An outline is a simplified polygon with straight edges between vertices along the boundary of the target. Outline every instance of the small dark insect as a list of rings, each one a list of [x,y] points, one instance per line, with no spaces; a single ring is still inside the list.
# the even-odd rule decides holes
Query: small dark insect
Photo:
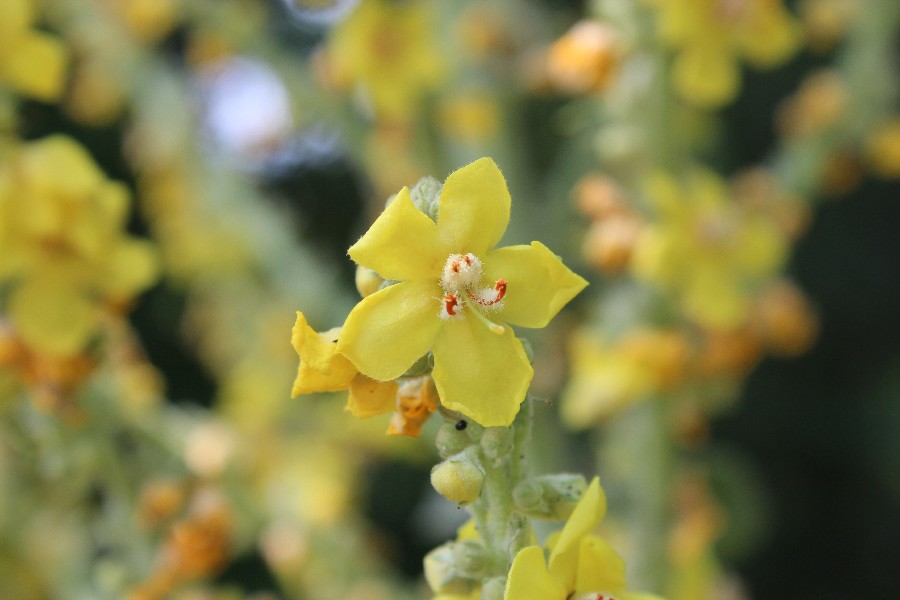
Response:
[[[467,425],[467,421],[465,420],[459,420],[455,425],[455,429],[458,431],[462,431],[466,429]]]

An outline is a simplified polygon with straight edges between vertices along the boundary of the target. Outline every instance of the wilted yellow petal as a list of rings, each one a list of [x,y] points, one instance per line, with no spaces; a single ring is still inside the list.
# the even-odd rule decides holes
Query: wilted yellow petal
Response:
[[[353,364],[343,356],[338,353],[334,339],[335,329],[320,335],[309,326],[303,313],[298,311],[296,321],[292,331],[291,343],[300,358],[297,375],[292,390],[292,397],[302,394],[343,390],[348,388],[357,371]]]
[[[442,404],[469,417],[485,427],[511,425],[524,398],[533,375],[533,370],[521,344],[508,326],[500,335],[493,333],[478,319],[464,311],[462,317],[445,321],[434,343],[434,367],[433,376]]]
[[[438,243],[437,227],[433,221],[413,204],[408,189],[403,188],[374,222],[364,236],[349,249],[348,254],[356,263],[374,270],[384,278],[404,281],[430,279],[436,281],[447,258],[447,253],[442,250]]]
[[[436,281],[404,281],[381,290],[365,298],[354,307],[344,324],[338,344],[338,350],[353,362],[359,371],[375,379],[386,381],[399,377],[430,349],[443,322],[438,315],[440,306],[438,300],[442,293]]]
[[[456,171],[448,176],[440,195],[440,207],[438,217],[438,234],[443,245],[452,253],[473,253],[478,256],[482,256],[499,242],[509,222],[511,200],[505,179],[494,161],[489,158],[482,158]]]
[[[497,319],[524,327],[538,328],[545,327],[554,316],[576,295],[587,286],[588,282],[567,268],[558,257],[540,242],[532,242],[530,246],[523,245],[504,247],[488,253],[484,264],[485,275],[489,281],[504,280],[508,283],[502,307],[496,314]]]
[[[396,405],[398,385],[392,381],[385,382],[374,380],[362,374],[358,374],[351,380],[346,408],[354,417],[365,418],[382,414],[392,411]]]

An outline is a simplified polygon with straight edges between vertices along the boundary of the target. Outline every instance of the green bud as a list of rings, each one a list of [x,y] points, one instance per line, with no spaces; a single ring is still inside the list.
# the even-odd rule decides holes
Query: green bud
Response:
[[[355,285],[360,295],[364,298],[379,290],[385,280],[373,270],[362,266],[357,266],[355,277]]]
[[[481,436],[480,443],[485,456],[495,465],[508,457],[513,449],[513,432],[511,428],[507,427],[491,427],[485,428]]]
[[[505,592],[506,582],[506,577],[494,577],[485,582],[482,587],[481,600],[503,600]]]
[[[442,187],[442,183],[430,176],[426,176],[421,178],[410,190],[410,196],[413,204],[432,219],[436,221],[438,212],[440,194]]]
[[[588,486],[583,476],[572,474],[552,474],[529,479],[520,483],[513,491],[513,499],[516,506],[519,511],[534,518],[556,520],[567,519]]]
[[[450,542],[436,548],[427,554],[424,560],[424,573],[426,581],[435,594],[451,594],[466,595],[471,593],[477,586],[478,580],[464,575],[457,566],[454,549],[457,544]]]
[[[529,479],[519,483],[513,490],[512,495],[514,503],[517,509],[522,512],[530,515],[539,514],[546,514],[550,511],[546,503],[544,495],[544,488],[539,482],[533,479]]]
[[[462,505],[476,500],[480,495],[484,481],[484,474],[480,467],[469,452],[464,451],[445,460],[434,467],[431,473],[431,482],[436,491],[449,500]]]
[[[464,540],[454,544],[453,551],[453,557],[457,570],[466,577],[479,580],[483,578],[486,559],[486,552],[481,542],[473,540]]]
[[[465,429],[468,428],[459,429],[457,425],[460,421],[455,422],[457,423],[444,422],[437,431],[435,443],[440,456],[445,459],[461,452],[471,445],[471,441]]]

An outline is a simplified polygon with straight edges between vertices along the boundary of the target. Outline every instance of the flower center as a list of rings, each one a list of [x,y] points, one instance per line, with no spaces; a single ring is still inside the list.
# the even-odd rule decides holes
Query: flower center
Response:
[[[583,593],[576,596],[571,594],[566,600],[617,600],[617,597],[606,593],[601,593],[592,592],[588,593]]]
[[[481,284],[483,274],[482,261],[472,253],[464,254],[450,254],[443,268],[440,281],[444,296],[440,299],[441,305],[440,318],[445,319],[459,316],[465,305],[469,304],[481,310],[496,309],[500,308],[507,289],[507,282],[502,279],[496,281],[492,287]]]
[[[453,254],[449,256],[443,269],[441,281],[442,288],[446,291],[457,291],[477,285],[480,281],[482,276],[482,267],[480,259],[470,252],[464,255],[458,254]]]

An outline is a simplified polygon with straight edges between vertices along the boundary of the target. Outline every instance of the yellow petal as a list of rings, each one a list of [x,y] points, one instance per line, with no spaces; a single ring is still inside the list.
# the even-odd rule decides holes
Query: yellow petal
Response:
[[[106,258],[107,268],[106,279],[103,286],[107,292],[120,296],[129,297],[138,293],[149,287],[159,277],[159,260],[155,246],[146,240],[134,239],[124,239],[110,250],[109,254]]]
[[[576,506],[566,523],[555,544],[549,560],[549,570],[557,579],[565,584],[569,590],[574,589],[576,573],[578,566],[578,557],[581,539],[592,532],[604,517],[606,510],[606,498],[599,482],[599,478],[595,477]]]
[[[62,93],[68,58],[66,48],[58,39],[44,33],[30,33],[19,41],[0,61],[0,79],[4,80],[20,92],[43,101],[55,101]]]
[[[302,394],[343,390],[348,388],[357,371],[351,362],[337,352],[337,344],[333,342],[333,329],[324,335],[317,333],[309,326],[303,313],[298,311],[296,321],[292,331],[291,343],[300,358],[297,376],[292,389],[292,398]]]
[[[480,319],[464,310],[462,318],[446,321],[434,344],[434,367],[433,376],[442,404],[471,418],[483,426],[506,426],[511,424],[524,398],[533,375],[533,370],[521,344],[508,326],[499,335],[490,331]]]
[[[679,94],[687,100],[701,107],[708,108],[717,108],[731,101],[738,92],[740,80],[740,73],[736,62],[728,47],[708,44],[695,44],[684,49],[677,57],[673,69],[674,85]]]
[[[590,535],[582,538],[580,545],[575,586],[575,594],[590,592],[604,592],[618,594],[626,587],[625,563],[619,554],[601,537],[594,535]]]
[[[802,27],[791,15],[787,8],[779,3],[768,3],[758,16],[749,26],[741,30],[738,39],[742,52],[749,62],[760,68],[769,68],[785,61],[801,47],[804,35]]]
[[[9,306],[10,317],[16,329],[28,346],[39,352],[59,356],[73,356],[84,349],[98,324],[94,307],[78,289],[62,279],[45,277],[26,281],[12,293]]]
[[[508,577],[504,594],[504,600],[566,600],[569,591],[555,578],[548,572],[543,553],[539,546],[529,546],[520,551],[514,558]]]
[[[22,167],[23,173],[29,184],[31,192],[36,196],[61,196],[82,201],[93,196],[106,178],[86,149],[73,139],[64,135],[52,135],[28,145],[22,156]]]
[[[344,325],[338,344],[338,350],[353,362],[359,371],[372,378],[384,381],[395,379],[400,376],[431,348],[443,321],[439,317],[439,299],[442,294],[436,281],[404,281],[381,290],[360,301],[350,313]]]
[[[428,279],[437,281],[448,253],[443,252],[438,242],[437,227],[433,221],[413,205],[408,188],[403,188],[375,221],[363,237],[349,249],[348,254],[356,263],[372,269],[384,278],[404,281]]]
[[[708,266],[700,264],[690,273],[682,301],[684,311],[690,318],[704,326],[719,330],[730,330],[741,325],[746,317],[749,309],[749,301],[734,273],[722,267]]]
[[[532,242],[530,246],[523,245],[504,247],[488,253],[484,265],[485,275],[489,281],[504,280],[508,283],[502,307],[496,314],[497,319],[521,326],[535,328],[545,327],[564,305],[588,285],[587,281],[568,269],[555,254],[539,242]]]
[[[482,158],[456,171],[448,176],[440,195],[440,207],[438,217],[438,232],[443,245],[452,253],[473,253],[481,257],[498,243],[509,223],[511,199],[505,179],[494,161],[489,158]]]
[[[736,236],[734,252],[734,260],[741,270],[751,277],[760,278],[767,277],[781,268],[787,257],[788,247],[785,238],[772,221],[749,218]]]
[[[385,382],[374,380],[362,374],[358,374],[351,380],[346,408],[354,417],[365,418],[382,414],[392,411],[396,407],[398,385],[392,381]]]

